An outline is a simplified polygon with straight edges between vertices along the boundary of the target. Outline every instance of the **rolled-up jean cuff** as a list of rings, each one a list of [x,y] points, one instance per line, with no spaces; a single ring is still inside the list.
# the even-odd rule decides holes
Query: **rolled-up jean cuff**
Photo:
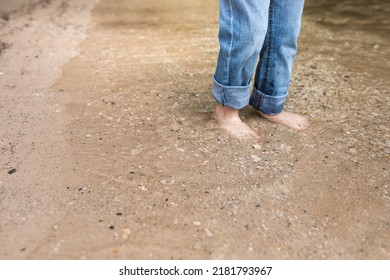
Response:
[[[222,85],[213,78],[214,83],[213,84],[212,94],[216,101],[224,106],[233,108],[237,109],[241,109],[249,104],[250,92],[251,85],[245,86],[226,86]]]
[[[265,114],[271,115],[275,115],[280,113],[284,110],[283,109],[288,93],[284,95],[280,96],[271,96],[264,93],[255,89],[254,89],[251,97],[249,103],[256,109],[260,111]]]

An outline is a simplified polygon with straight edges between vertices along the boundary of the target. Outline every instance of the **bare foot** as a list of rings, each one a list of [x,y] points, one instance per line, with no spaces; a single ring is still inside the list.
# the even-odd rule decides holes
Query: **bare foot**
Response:
[[[248,125],[242,122],[240,118],[237,110],[229,107],[225,107],[218,103],[214,109],[213,116],[219,123],[221,128],[233,135],[235,137],[241,140],[258,139],[261,137],[253,131]]]
[[[269,121],[277,123],[288,127],[298,131],[307,129],[309,126],[309,122],[307,117],[287,112],[283,112],[279,114],[275,115],[268,115],[261,112],[258,112],[261,116]]]

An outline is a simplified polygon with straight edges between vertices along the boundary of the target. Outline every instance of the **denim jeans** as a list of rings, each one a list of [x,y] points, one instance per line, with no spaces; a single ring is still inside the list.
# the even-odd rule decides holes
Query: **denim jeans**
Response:
[[[304,0],[220,0],[220,25],[219,36],[220,48],[212,93],[215,99],[224,106],[240,109],[249,104],[258,110],[266,114],[273,115],[281,113],[288,93],[293,62],[297,51],[297,41],[300,30]],[[250,93],[252,85],[252,80],[255,66],[256,70],[252,95]]]

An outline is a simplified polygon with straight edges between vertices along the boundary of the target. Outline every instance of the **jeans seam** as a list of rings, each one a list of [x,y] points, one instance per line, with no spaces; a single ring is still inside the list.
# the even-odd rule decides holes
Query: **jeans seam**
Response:
[[[234,33],[234,29],[233,20],[234,20],[233,15],[233,9],[231,0],[229,0],[230,10],[230,30],[231,40],[228,54],[227,65],[227,83],[229,86],[230,82],[230,67],[231,53],[233,46]]]
[[[256,103],[254,107],[257,108],[259,108],[259,104],[260,104],[263,97],[263,93],[261,92],[260,91],[258,95],[256,91],[256,89],[253,94],[256,94],[257,98],[258,97],[256,101]]]
[[[222,104],[224,107],[226,103],[225,100],[226,89],[224,86],[222,89],[222,95],[221,93],[222,100]]]
[[[258,99],[257,106],[255,107],[259,107],[259,105],[261,102],[263,98],[263,94],[260,94]]]
[[[273,34],[273,0],[271,0],[270,3],[269,9],[268,28],[267,40],[266,61],[265,65],[264,76],[262,84],[260,88],[260,91],[264,93],[265,91],[266,84],[269,74],[270,55],[272,46]]]

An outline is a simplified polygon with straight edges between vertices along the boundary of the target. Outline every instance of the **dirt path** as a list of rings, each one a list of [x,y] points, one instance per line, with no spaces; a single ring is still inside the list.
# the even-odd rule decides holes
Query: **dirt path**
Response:
[[[310,12],[304,19],[299,55],[294,72],[287,109],[310,115],[312,126],[307,133],[298,133],[257,118],[250,107],[243,111],[243,118],[263,136],[259,143],[239,142],[218,130],[210,117],[214,101],[210,95],[211,83],[218,47],[218,2],[209,0],[155,1],[102,0],[94,9],[91,23],[85,18],[82,22],[74,23],[80,13],[87,15],[94,1],[68,1],[66,10],[60,1],[53,1],[45,8],[33,9],[32,27],[20,27],[29,18],[22,15],[3,22],[1,39],[7,46],[0,57],[1,106],[0,235],[0,258],[33,259],[47,258],[102,259],[296,259],[388,259],[390,255],[390,189],[389,162],[390,152],[389,83],[381,73],[389,69],[387,53],[388,40],[379,35],[359,30],[349,33],[348,25],[328,16],[319,20],[315,5],[307,5]],[[82,36],[89,25],[87,36]]]

